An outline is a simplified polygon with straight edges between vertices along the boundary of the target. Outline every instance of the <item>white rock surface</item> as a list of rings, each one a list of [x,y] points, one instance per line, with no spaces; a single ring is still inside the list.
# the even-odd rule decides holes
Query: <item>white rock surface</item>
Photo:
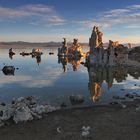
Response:
[[[90,131],[90,126],[85,127],[84,125],[81,130],[82,130],[81,136],[85,137],[89,135],[90,134],[89,129]]]
[[[8,105],[0,105],[0,126],[3,126],[5,121],[8,121],[11,117],[15,123],[30,121],[37,118],[37,119],[41,119],[42,118],[42,114],[45,113],[51,112],[61,108],[57,107],[56,107],[49,105],[43,105],[39,104],[35,98],[31,97],[26,97],[28,98],[22,97],[21,97],[17,99],[14,98],[12,101],[12,104]]]

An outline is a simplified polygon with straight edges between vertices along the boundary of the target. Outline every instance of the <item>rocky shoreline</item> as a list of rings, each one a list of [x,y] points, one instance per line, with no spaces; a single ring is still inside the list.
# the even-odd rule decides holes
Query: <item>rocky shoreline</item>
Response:
[[[102,140],[102,139],[106,140],[110,139],[111,140],[118,140],[116,139],[125,140],[139,140],[140,135],[139,130],[140,132],[140,127],[139,123],[140,119],[140,104],[139,100],[136,100],[132,102],[125,102],[123,103],[127,106],[124,108],[118,104],[111,105],[105,106],[87,107],[81,108],[73,108],[69,109],[65,108],[49,113],[43,115],[43,118],[35,121],[31,121],[24,123],[20,123],[16,125],[12,124],[8,126],[4,126],[0,128],[0,135],[1,139],[8,140],[28,140],[32,139],[37,140],[41,139],[42,140],[80,140],[84,139],[88,140],[95,139]]]
[[[0,104],[0,127],[6,125],[10,120],[17,124],[17,123],[31,121],[35,119],[41,119],[43,114],[46,113],[58,110],[61,107],[55,107],[48,104],[39,104],[39,102],[34,97],[30,96],[28,97],[22,97],[15,99],[12,100],[11,104],[7,104],[3,103]]]

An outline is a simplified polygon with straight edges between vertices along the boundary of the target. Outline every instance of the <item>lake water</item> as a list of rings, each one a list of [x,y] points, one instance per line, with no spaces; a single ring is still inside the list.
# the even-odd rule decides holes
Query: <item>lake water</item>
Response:
[[[30,56],[23,56],[19,54],[23,51],[31,52],[31,48],[27,49],[13,49],[17,53],[11,59],[8,53],[8,49],[0,49],[0,69],[1,69],[6,65],[11,65],[18,69],[15,70],[15,75],[7,76],[1,70],[0,73],[0,102],[10,102],[14,97],[29,96],[34,96],[40,99],[41,102],[45,102],[56,105],[59,105],[64,102],[68,105],[71,105],[69,98],[70,95],[83,95],[85,99],[84,105],[100,105],[109,104],[110,102],[118,100],[117,96],[121,97],[125,97],[125,100],[133,100],[124,96],[128,93],[140,95],[140,72],[139,70],[119,68],[115,69],[110,68],[98,69],[90,68],[89,70],[79,62],[84,62],[84,59],[78,60],[69,60],[62,58],[58,60],[57,53],[57,48],[46,48],[42,49],[43,53],[42,57],[37,59]],[[49,52],[53,52],[55,55],[49,55]]]

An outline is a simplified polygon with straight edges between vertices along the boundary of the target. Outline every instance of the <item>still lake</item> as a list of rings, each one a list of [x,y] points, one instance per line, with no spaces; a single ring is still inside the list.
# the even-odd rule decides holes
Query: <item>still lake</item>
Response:
[[[126,97],[125,95],[129,93],[132,94],[136,94],[140,95],[140,71],[138,70],[120,68],[118,69],[114,69],[108,68],[92,70],[92,68],[89,70],[83,65],[79,63],[84,61],[84,59],[78,60],[69,60],[62,58],[58,60],[57,53],[57,48],[46,48],[42,49],[43,54],[40,59],[33,58],[29,55],[30,56],[23,56],[19,54],[24,51],[31,52],[32,48],[24,49],[14,49],[16,55],[13,56],[13,58],[9,58],[8,49],[0,49],[0,70],[6,65],[11,65],[18,69],[15,70],[15,74],[9,76],[5,75],[1,70],[0,73],[0,102],[10,102],[14,97],[29,96],[34,96],[38,98],[41,102],[48,103],[56,105],[60,105],[62,103],[69,105],[71,105],[69,98],[70,95],[83,95],[85,99],[84,105],[100,105],[109,104],[110,102],[118,100],[118,96],[123,97],[127,100],[133,100]],[[53,52],[53,55],[49,55],[49,52]],[[85,51],[89,50],[87,48]],[[123,98],[119,100],[124,100]]]

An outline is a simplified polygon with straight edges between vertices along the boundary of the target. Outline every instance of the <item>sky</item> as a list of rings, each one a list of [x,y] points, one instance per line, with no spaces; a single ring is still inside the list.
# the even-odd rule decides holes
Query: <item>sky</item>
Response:
[[[79,39],[79,42],[88,42],[92,32],[93,25],[99,26],[100,31],[103,32],[103,42],[107,42],[110,40],[118,41],[121,43],[140,43],[140,0],[0,0],[0,41],[16,41],[39,42],[44,42],[55,41],[57,42],[62,41],[62,37],[66,37],[68,41],[73,41],[74,37],[75,38]]]

